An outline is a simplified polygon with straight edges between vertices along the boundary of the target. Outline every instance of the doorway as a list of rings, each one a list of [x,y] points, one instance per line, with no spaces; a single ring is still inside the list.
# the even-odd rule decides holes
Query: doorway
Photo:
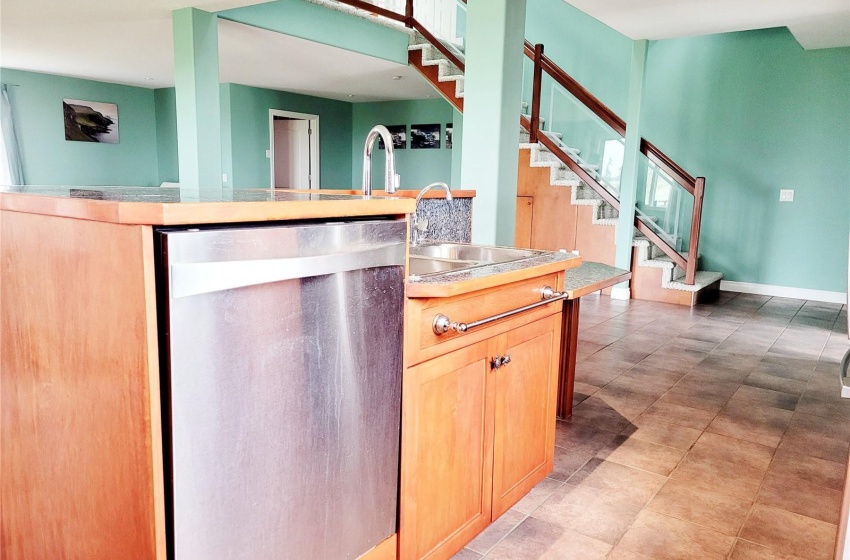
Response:
[[[271,188],[310,189],[320,189],[319,164],[319,116],[272,109],[269,111],[270,139]]]

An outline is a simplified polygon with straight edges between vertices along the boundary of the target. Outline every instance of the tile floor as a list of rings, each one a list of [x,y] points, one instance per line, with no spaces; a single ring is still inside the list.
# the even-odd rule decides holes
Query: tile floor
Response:
[[[554,472],[456,556],[455,560],[676,559],[796,560],[832,558],[850,442],[850,401],[839,398],[838,363],[848,347],[846,306],[723,292],[718,303],[687,309],[671,305],[592,296],[582,300],[574,416],[568,421],[558,422]]]

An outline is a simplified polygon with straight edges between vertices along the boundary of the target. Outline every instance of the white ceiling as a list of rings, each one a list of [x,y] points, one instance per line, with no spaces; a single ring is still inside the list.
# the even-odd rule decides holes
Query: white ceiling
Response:
[[[564,0],[575,7],[632,39],[660,39],[787,26],[804,48],[811,49],[850,46],[850,0],[640,0],[638,5],[635,0]]]
[[[0,66],[155,88],[173,86],[171,11],[190,5],[210,12],[253,4],[260,0],[0,0]],[[434,91],[409,67],[229,22],[220,23],[221,80],[356,101],[426,97]],[[806,48],[850,45],[850,0],[640,0],[640,10],[635,10],[635,0],[568,0],[571,4],[632,38],[656,39],[787,25]],[[387,80],[395,74],[405,77],[399,81]]]
[[[152,88],[174,86],[171,11],[185,6],[186,0],[86,0],[82,2],[63,2],[59,0],[1,0],[0,5],[0,66]],[[220,19],[219,23],[220,81],[289,91],[355,102],[435,97],[435,90],[411,67]],[[193,6],[210,11],[250,5],[258,0],[190,0]],[[392,80],[392,76],[402,76],[401,80]]]

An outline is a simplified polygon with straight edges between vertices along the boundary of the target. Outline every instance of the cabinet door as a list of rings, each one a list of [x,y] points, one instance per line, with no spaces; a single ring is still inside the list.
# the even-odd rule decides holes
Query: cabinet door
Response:
[[[517,502],[553,469],[554,452],[555,408],[556,401],[560,329],[560,314],[539,320],[502,335],[504,356],[510,356],[510,362],[495,370],[491,376],[495,391],[493,493],[492,515],[494,520]]]
[[[448,559],[489,524],[491,519],[492,459],[493,422],[491,413],[493,393],[489,383],[493,345],[492,340],[486,340],[408,369],[405,374],[402,434],[400,557],[404,559]]]

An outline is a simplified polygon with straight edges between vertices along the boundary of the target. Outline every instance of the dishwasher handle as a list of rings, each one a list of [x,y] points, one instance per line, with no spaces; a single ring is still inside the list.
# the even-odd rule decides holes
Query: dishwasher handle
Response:
[[[556,301],[564,300],[569,298],[569,294],[565,292],[557,292],[548,286],[544,286],[541,291],[542,300],[537,302],[488,317],[470,323],[456,322],[452,322],[449,317],[443,314],[437,314],[434,318],[432,325],[433,331],[438,336],[449,332],[450,330],[461,334],[496,321],[516,315]]]
[[[364,269],[391,266],[403,266],[405,262],[406,244],[402,242],[369,247],[361,250],[350,251],[313,256],[291,257],[272,259],[246,260],[176,264],[170,266],[171,283],[171,298],[173,299],[256,285],[295,279],[313,277]]]

